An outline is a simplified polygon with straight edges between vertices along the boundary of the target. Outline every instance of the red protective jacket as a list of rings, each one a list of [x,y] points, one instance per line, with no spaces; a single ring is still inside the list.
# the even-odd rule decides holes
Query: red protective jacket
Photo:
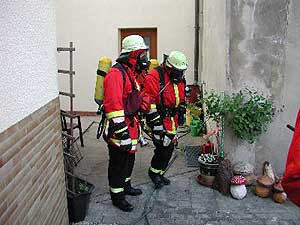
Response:
[[[142,72],[136,75],[136,80],[139,85],[141,88],[142,89],[143,89],[146,75],[147,75],[145,71],[142,71]]]
[[[151,109],[155,109],[155,108],[159,109],[159,106],[161,102],[160,91],[160,76],[157,70],[155,68],[149,72],[145,78],[143,91],[143,108],[147,113]],[[168,74],[165,69],[163,65],[159,65],[162,67],[164,75],[165,87],[163,91],[163,107],[177,107],[184,103],[185,93],[185,85],[183,81],[182,81],[177,84],[173,83],[170,79]],[[178,125],[178,113],[176,113],[174,117],[167,116],[163,118],[163,122],[164,128],[167,132],[172,134],[176,134],[177,129]]]
[[[286,167],[282,180],[282,185],[289,199],[298,206],[300,207],[300,111],[299,111],[297,116],[293,138],[289,149],[286,165]]]
[[[131,81],[135,83],[137,89],[140,89],[138,84],[136,81],[134,73],[127,65],[122,64],[122,65],[126,72],[125,77],[125,85],[124,82],[122,72],[118,69],[113,67],[109,70],[104,80],[104,106],[107,119],[106,128],[104,134],[107,138],[109,143],[116,147],[120,146],[118,138],[109,136],[107,136],[108,134],[109,121],[115,118],[124,119],[128,127],[129,133],[132,140],[132,153],[136,151],[138,141],[139,137],[139,123],[137,115],[134,116],[133,121],[127,116],[125,116],[123,102],[132,91],[133,90]],[[129,75],[131,80],[130,82]]]

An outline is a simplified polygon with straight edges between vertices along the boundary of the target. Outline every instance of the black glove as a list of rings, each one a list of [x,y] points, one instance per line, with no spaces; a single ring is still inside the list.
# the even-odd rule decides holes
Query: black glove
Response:
[[[168,147],[172,142],[175,137],[175,135],[174,134],[166,133],[163,138],[163,145],[164,147]]]
[[[159,142],[163,141],[162,140],[163,134],[164,132],[163,125],[154,125],[153,130],[152,128],[152,133],[154,141]]]
[[[161,119],[161,118],[158,112],[154,112],[146,115],[146,119],[147,125],[151,128],[154,141],[159,142],[162,140],[163,132],[163,125]]]
[[[162,123],[161,118],[158,112],[150,112],[152,113],[148,113],[146,116],[146,122],[148,126],[149,126],[152,130],[154,126],[156,126],[162,125]]]
[[[120,146],[119,148],[124,151],[130,151],[132,148],[132,141],[129,134],[128,128],[125,122],[126,121],[119,123],[117,123],[113,124],[113,134],[116,138],[120,139]]]

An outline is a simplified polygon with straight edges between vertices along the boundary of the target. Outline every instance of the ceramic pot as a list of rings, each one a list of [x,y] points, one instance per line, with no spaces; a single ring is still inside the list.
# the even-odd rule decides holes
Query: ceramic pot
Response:
[[[260,197],[264,198],[269,197],[269,196],[271,192],[271,187],[267,187],[263,186],[260,184],[256,184],[255,189],[255,194]]]
[[[285,202],[285,201],[287,197],[287,196],[285,192],[280,192],[282,193],[273,193],[272,199],[277,203],[281,203]]]

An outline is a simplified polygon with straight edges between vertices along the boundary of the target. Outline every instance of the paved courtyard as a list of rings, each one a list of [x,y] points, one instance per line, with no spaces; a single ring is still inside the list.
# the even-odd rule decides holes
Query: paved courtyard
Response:
[[[133,185],[137,186],[143,190],[143,195],[136,197],[128,196],[127,198],[135,207],[133,211],[129,213],[123,212],[112,206],[108,192],[107,169],[107,155],[105,143],[101,140],[99,141],[95,139],[95,133],[98,126],[94,123],[87,131],[84,136],[85,146],[81,150],[84,157],[80,162],[76,169],[76,174],[94,184],[96,188],[91,197],[88,213],[84,221],[75,224],[80,225],[100,224],[104,225],[108,224],[157,225],[182,225],[186,224],[213,225],[231,225],[236,224],[247,225],[258,224],[275,225],[300,224],[300,209],[288,201],[283,204],[277,204],[273,202],[271,198],[263,199],[258,197],[253,194],[253,187],[248,187],[248,193],[245,199],[239,200],[224,196],[212,189],[199,185],[195,179],[199,173],[197,168],[186,167],[184,155],[180,149],[173,154],[173,162],[167,173],[167,177],[171,179],[171,185],[165,186],[159,191],[153,189],[153,187],[147,175],[147,169],[151,159],[153,146],[148,146],[137,153],[134,172],[132,177]],[[200,140],[187,136],[181,140],[182,144],[191,144]],[[96,118],[86,118],[85,124],[88,124]]]

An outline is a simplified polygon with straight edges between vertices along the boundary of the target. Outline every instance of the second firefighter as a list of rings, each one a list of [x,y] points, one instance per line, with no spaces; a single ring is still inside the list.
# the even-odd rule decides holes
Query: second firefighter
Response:
[[[179,123],[182,123],[182,112],[186,109],[184,108],[185,92],[185,84],[184,73],[187,68],[187,60],[185,55],[179,51],[172,51],[165,59],[162,64],[149,72],[146,77],[144,83],[142,108],[146,113],[146,118],[147,124],[152,130],[152,139],[155,146],[154,155],[151,161],[151,164],[148,172],[150,177],[156,188],[160,188],[164,185],[170,184],[170,180],[164,177],[165,172],[173,152],[177,134],[177,130]]]

